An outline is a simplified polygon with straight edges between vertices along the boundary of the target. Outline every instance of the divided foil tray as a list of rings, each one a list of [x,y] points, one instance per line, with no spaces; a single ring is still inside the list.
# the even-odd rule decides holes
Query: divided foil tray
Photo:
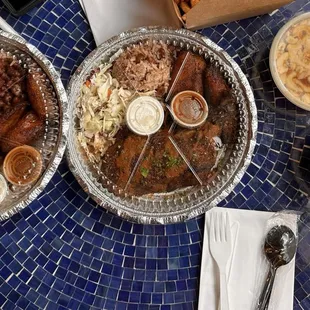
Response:
[[[125,32],[105,42],[88,56],[72,77],[68,90],[70,128],[68,138],[67,158],[71,170],[85,191],[100,205],[126,219],[142,223],[169,223],[182,221],[200,215],[215,206],[228,195],[240,181],[250,163],[256,142],[257,126],[257,112],[253,94],[247,79],[239,67],[230,57],[227,53],[210,40],[196,33],[187,30],[156,27],[140,28]],[[119,50],[138,42],[150,39],[163,42],[200,55],[211,62],[214,66],[218,67],[230,86],[238,106],[238,132],[236,142],[230,156],[225,165],[218,173],[216,178],[208,185],[182,189],[169,193],[148,195],[139,197],[127,195],[119,195],[115,194],[114,186],[88,159],[83,149],[77,139],[78,127],[77,115],[78,111],[77,103],[82,85],[93,70],[101,64],[110,60]]]
[[[8,55],[19,61],[19,62],[27,72],[36,72],[37,76],[36,81],[40,87],[41,93],[44,99],[47,116],[46,115],[44,136],[34,145],[41,154],[43,161],[43,172],[37,182],[31,185],[21,187],[10,184],[7,196],[0,204],[0,220],[6,219],[20,211],[34,201],[47,185],[56,171],[65,151],[67,140],[67,134],[69,126],[67,111],[68,104],[67,95],[59,75],[49,60],[35,47],[21,37],[17,35],[0,31],[0,53]],[[0,167],[0,173],[3,173],[1,165]]]

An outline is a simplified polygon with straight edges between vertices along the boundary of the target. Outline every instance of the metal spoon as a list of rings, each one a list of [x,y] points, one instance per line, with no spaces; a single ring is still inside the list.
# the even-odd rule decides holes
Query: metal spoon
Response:
[[[258,304],[257,310],[267,310],[268,308],[272,290],[276,274],[277,269],[282,266],[286,265],[291,262],[294,257],[296,252],[297,244],[295,235],[291,229],[283,225],[279,225],[281,226],[276,226],[271,229],[268,234],[265,241],[264,250],[266,256],[270,263],[270,267],[269,271],[264,288],[260,296]]]

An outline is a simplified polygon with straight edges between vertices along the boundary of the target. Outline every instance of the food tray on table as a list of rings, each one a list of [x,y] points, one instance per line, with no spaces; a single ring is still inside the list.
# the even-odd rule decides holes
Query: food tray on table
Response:
[[[1,177],[0,196],[0,219],[4,219],[21,210],[37,197],[45,187],[55,172],[62,157],[65,148],[68,125],[66,112],[67,108],[67,96],[59,76],[49,61],[34,47],[18,36],[0,31],[0,173]]]
[[[257,128],[257,117],[253,94],[246,78],[236,63],[220,48],[210,40],[189,31],[151,27],[137,29],[123,33],[105,43],[88,56],[73,76],[68,89],[70,126],[68,152],[70,167],[82,186],[97,202],[123,217],[146,223],[160,223],[175,222],[198,215],[214,206],[227,196],[238,183],[250,162],[254,148]],[[194,127],[191,119],[184,123],[185,110],[179,109],[181,105],[179,95],[190,91],[195,92],[185,100],[203,101],[207,118]]]

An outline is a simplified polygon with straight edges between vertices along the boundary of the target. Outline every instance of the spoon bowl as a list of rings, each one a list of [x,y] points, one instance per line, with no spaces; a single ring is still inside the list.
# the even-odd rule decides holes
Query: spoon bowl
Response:
[[[284,225],[280,225],[274,227],[269,231],[265,240],[264,248],[264,252],[267,258],[270,263],[270,267],[269,271],[264,288],[259,299],[257,310],[267,310],[268,308],[272,290],[276,274],[277,269],[281,267],[290,263],[293,259],[296,253],[297,246],[297,242],[296,237],[292,230],[288,227]]]
[[[276,268],[278,268],[287,264],[294,258],[296,252],[297,244],[295,235],[291,229],[286,226],[282,225],[280,226],[276,226],[271,229],[268,234],[266,238],[264,248],[265,254],[270,263]]]

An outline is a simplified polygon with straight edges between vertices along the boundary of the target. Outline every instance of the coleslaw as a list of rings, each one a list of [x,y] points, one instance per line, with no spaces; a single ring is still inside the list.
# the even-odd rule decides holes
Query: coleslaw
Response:
[[[81,94],[78,101],[79,108],[80,126],[78,135],[78,139],[82,146],[86,151],[88,156],[94,161],[98,162],[107,150],[115,141],[114,137],[125,121],[125,116],[127,107],[136,94],[134,91],[126,90],[119,86],[119,82],[111,76],[109,71],[112,66],[111,64],[102,64],[92,77],[83,84]]]

